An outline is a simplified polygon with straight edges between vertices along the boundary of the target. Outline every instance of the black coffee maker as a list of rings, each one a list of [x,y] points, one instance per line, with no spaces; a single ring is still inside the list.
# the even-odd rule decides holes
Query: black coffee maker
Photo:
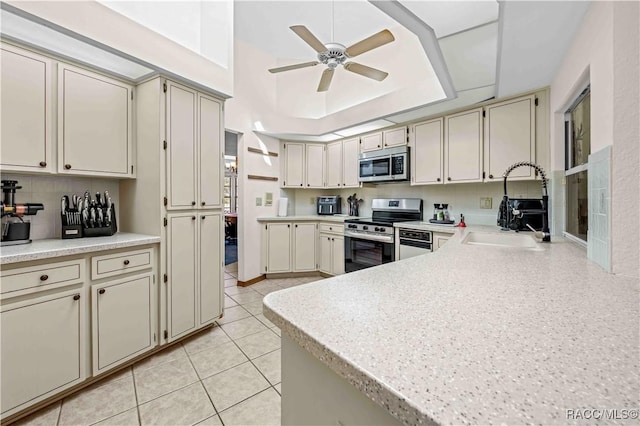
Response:
[[[4,195],[1,204],[1,221],[2,223],[1,246],[25,244],[31,243],[30,234],[30,222],[23,221],[23,216],[27,216],[36,215],[38,211],[45,209],[42,203],[35,203],[15,204],[15,191],[23,187],[17,185],[19,181],[9,180],[1,180],[1,188]]]

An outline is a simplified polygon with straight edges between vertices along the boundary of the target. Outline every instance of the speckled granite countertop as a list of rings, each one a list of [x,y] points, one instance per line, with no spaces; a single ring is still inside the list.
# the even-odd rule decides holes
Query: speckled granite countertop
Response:
[[[56,257],[74,255],[106,250],[130,247],[148,244],[159,243],[161,237],[130,233],[116,233],[115,235],[107,237],[84,238],[72,239],[57,239],[35,240],[31,243],[22,245],[2,247],[0,250],[0,264],[3,265],[21,262],[31,261]]]
[[[355,219],[360,218],[355,216],[339,215],[301,215],[299,216],[289,216],[281,217],[277,216],[267,217],[261,217],[257,218],[257,222],[284,222],[307,221],[337,222],[343,222],[348,219]]]
[[[601,424],[605,421],[568,420],[566,410],[583,408],[620,410],[640,408],[639,279],[609,275],[587,260],[585,251],[557,238],[541,251],[467,245],[460,242],[469,230],[496,229],[492,227],[473,227],[456,230],[449,242],[436,252],[272,293],[264,299],[264,314],[291,338],[350,383],[405,424]]]

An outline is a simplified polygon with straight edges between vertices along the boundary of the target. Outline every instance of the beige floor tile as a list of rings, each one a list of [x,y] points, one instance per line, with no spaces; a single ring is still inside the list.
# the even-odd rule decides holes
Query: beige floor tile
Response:
[[[226,426],[239,425],[281,425],[280,395],[274,389],[270,388],[220,413],[221,418]]]
[[[230,272],[237,271],[238,269],[238,264],[239,263],[235,262],[227,265],[225,265],[225,271]]]
[[[225,324],[221,326],[224,331],[233,339],[237,339],[266,330],[268,328],[259,321],[253,317],[249,317],[244,319]]]
[[[229,338],[219,326],[214,326],[184,341],[183,346],[188,354],[193,354],[202,350],[222,344],[230,342]],[[231,310],[236,309],[236,307],[230,308],[228,309]],[[227,310],[225,310],[225,318],[227,315]]]
[[[302,283],[299,279],[295,278],[285,278],[287,279],[282,279],[278,284],[280,287],[285,288],[289,288],[297,286],[302,284]]]
[[[272,385],[276,384],[281,382],[281,350],[277,350],[254,359],[253,362],[260,371],[267,379]]]
[[[63,400],[59,421],[59,425],[87,425],[92,424],[116,415],[136,406],[136,400],[132,376],[128,376],[119,380],[88,390],[79,392]]]
[[[251,286],[251,289],[263,295],[266,295],[272,292],[282,290],[282,288],[276,283],[271,283],[267,281],[263,281],[258,283]]]
[[[218,412],[226,409],[252,396],[269,387],[271,385],[249,361],[245,363],[203,380],[204,386]]]
[[[248,303],[242,305],[244,309],[251,313],[251,314],[256,315],[261,314],[263,311],[263,302],[261,301],[257,301],[255,302]]]
[[[59,401],[55,403],[43,408],[36,412],[22,419],[17,422],[12,424],[12,426],[56,426],[57,424],[61,406],[61,402]]]
[[[241,306],[234,306],[224,310],[224,316],[220,319],[216,320],[218,324],[225,324],[242,319],[246,318],[251,316],[251,314]]]
[[[277,327],[272,327],[270,330],[276,334],[277,336],[281,336],[281,329],[276,326]]]
[[[171,346],[135,364],[133,368],[136,374],[146,369],[155,367],[164,363],[172,361],[181,358],[186,358],[187,355],[181,343],[179,343]]]
[[[225,279],[224,284],[225,288],[233,287],[237,286],[237,279],[235,278],[227,278],[229,279]]]
[[[264,296],[259,293],[253,291],[250,293],[248,292],[244,293],[240,293],[230,297],[232,298],[232,299],[239,304],[245,304],[254,302],[263,301],[262,300]]]
[[[274,387],[279,394],[281,395],[282,393],[282,388],[281,383],[278,383],[278,384],[274,386]]]
[[[201,383],[199,382],[184,388],[176,391],[139,406],[141,425],[192,425],[208,418],[216,413]]]
[[[223,425],[218,415],[217,414],[213,416],[212,416],[197,424],[196,426],[219,426]]]
[[[224,298],[224,307],[227,308],[237,306],[238,304],[236,301],[229,297],[230,296],[225,295]]]
[[[247,361],[246,356],[238,349],[234,343],[228,343],[213,348],[202,351],[190,356],[192,362],[200,378],[203,379],[238,365]]]
[[[269,330],[266,330],[261,332],[254,334],[235,340],[235,342],[246,355],[251,359],[255,358],[280,348],[281,344],[281,339]]]
[[[225,288],[225,293],[229,296],[238,295],[236,294],[245,293],[250,293],[255,291],[253,290],[249,287],[231,286],[233,287],[229,287]]]
[[[94,426],[125,426],[139,425],[138,410],[137,408],[133,408],[122,413],[107,419],[95,424]]]
[[[275,327],[275,324],[274,324],[263,315],[265,314],[260,313],[258,314],[254,314],[254,315],[257,319],[268,327],[271,328]]]
[[[135,374],[135,382],[139,405],[149,401],[198,381],[198,377],[188,358],[182,358],[151,368]]]

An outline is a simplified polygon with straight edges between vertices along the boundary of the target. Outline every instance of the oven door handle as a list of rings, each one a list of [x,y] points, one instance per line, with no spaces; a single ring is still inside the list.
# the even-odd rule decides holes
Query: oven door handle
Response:
[[[390,243],[394,243],[394,236],[389,236],[366,234],[345,230],[344,235],[346,237],[350,237],[356,239],[366,240],[379,242]]]

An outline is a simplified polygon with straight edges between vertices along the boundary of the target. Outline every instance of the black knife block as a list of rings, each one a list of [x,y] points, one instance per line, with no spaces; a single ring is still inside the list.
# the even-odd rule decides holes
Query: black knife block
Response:
[[[67,224],[65,215],[61,213],[62,223],[62,239],[89,237],[112,236],[117,232],[117,227],[115,211],[115,204],[112,204],[111,213],[111,226],[107,227],[85,227],[82,225],[73,225]],[[103,213],[106,217],[107,211],[107,207],[102,208]]]

